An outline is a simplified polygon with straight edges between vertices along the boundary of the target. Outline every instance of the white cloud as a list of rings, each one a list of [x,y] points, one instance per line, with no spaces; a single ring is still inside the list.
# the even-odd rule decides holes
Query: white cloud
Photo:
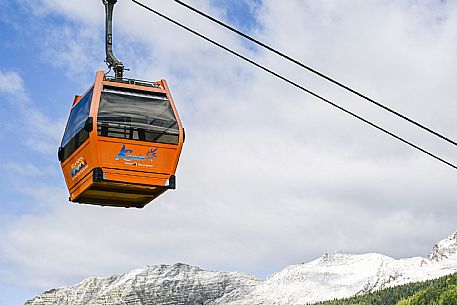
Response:
[[[48,155],[55,153],[63,126],[63,122],[52,120],[41,113],[41,112],[27,94],[22,77],[16,71],[9,71],[3,72],[0,68],[0,93],[6,93],[4,101],[9,103],[13,109],[17,112],[18,119],[14,121],[15,127],[18,131],[22,131],[20,141],[31,149]]]
[[[68,284],[88,276],[123,272],[144,265],[182,261],[207,268],[243,271],[266,274],[286,265],[314,258],[324,252],[338,249],[353,252],[377,251],[396,256],[425,255],[434,242],[455,230],[455,172],[304,94],[165,23],[127,2],[120,2],[116,15],[116,53],[133,70],[128,76],[154,80],[163,77],[168,80],[187,131],[187,138],[178,172],[178,190],[168,193],[142,211],[67,205],[64,190],[40,186],[29,190],[48,213],[16,218],[1,239],[3,259],[17,267],[17,279],[35,287],[46,288]],[[451,37],[456,32],[457,6],[449,2],[431,6],[433,2],[359,1],[289,1],[280,3],[264,0],[256,13],[260,30],[256,35],[292,55],[348,83],[387,104],[451,135],[457,135],[455,107],[456,43]],[[454,149],[414,130],[305,72],[266,53],[245,50],[241,41],[167,2],[160,3],[161,10],[234,47],[330,98],[450,158],[455,156]],[[91,35],[82,35],[86,26],[103,30],[90,11],[100,10],[101,3],[87,1],[70,9],[68,1],[42,1],[48,13],[59,14],[82,24],[67,26],[66,38],[78,33],[78,45],[71,48],[73,42],[50,39],[45,54],[64,63],[70,58],[81,65],[83,71],[97,62]],[[223,15],[223,10],[209,6],[209,1],[197,1],[197,5],[216,15]],[[44,128],[39,132],[51,136],[56,127]]]
[[[41,170],[35,165],[31,163],[26,163],[24,164],[16,162],[7,162],[5,168],[15,174],[18,174],[24,176],[31,176],[33,177],[42,176],[43,174],[42,170]]]
[[[27,1],[20,0],[23,5],[29,8],[31,13],[43,17],[49,15],[55,15],[59,16],[64,15],[72,21],[78,22],[82,21],[93,24],[98,23],[104,18],[104,10],[101,1],[84,0],[74,1],[46,0],[41,0],[31,3]]]
[[[13,71],[6,71],[0,70],[0,93],[5,93],[10,95],[14,95],[20,99],[24,99],[26,96],[23,81],[19,74]]]

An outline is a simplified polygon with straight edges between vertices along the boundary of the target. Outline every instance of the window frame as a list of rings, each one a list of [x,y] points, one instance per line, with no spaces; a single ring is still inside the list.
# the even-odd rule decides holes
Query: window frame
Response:
[[[80,147],[89,139],[89,133],[85,129],[85,124],[87,120],[91,115],[91,108],[93,103],[94,91],[94,87],[91,87],[79,100],[76,104],[74,104],[71,110],[64,133],[61,144],[62,154],[62,163],[66,160]],[[80,120],[74,125],[72,119],[77,119],[77,116],[81,116]],[[80,110],[80,113],[77,114],[73,111],[77,111]],[[74,127],[70,126],[73,125]]]
[[[97,118],[97,132],[98,136],[103,137],[123,139],[151,143],[157,143],[179,145],[180,129],[179,122],[170,98],[163,92],[143,91],[127,88],[123,88],[105,85],[101,93]],[[117,112],[113,110],[111,123],[109,119],[105,121],[103,117],[109,118],[109,105],[104,103],[112,103],[112,108],[125,106],[124,101],[129,99],[135,103],[131,110],[133,110],[140,105],[142,101],[151,103],[151,109],[155,104],[163,109],[158,112],[151,111],[144,115],[140,112],[125,113],[125,116],[119,116],[116,123],[116,113],[123,113],[122,109]],[[166,124],[168,118],[169,126],[151,124],[157,117]],[[160,119],[160,114],[166,119]],[[104,114],[101,114],[102,111],[108,111]],[[124,117],[124,123],[120,119]],[[160,102],[167,103],[161,105]],[[119,99],[113,102],[113,99]],[[129,110],[126,106],[125,110]]]

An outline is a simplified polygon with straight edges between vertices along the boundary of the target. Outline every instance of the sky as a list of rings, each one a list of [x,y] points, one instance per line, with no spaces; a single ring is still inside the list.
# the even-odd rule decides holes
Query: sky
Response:
[[[0,305],[22,304],[45,290],[76,284],[88,277],[121,274],[148,265],[186,263],[210,270],[247,272],[262,279],[288,265],[310,261],[329,251],[356,253],[379,252],[396,258],[427,255],[435,243],[457,230],[457,194],[455,170],[397,141],[156,17],[127,0],[119,0],[115,9],[114,32],[114,52],[130,70],[126,77],[155,81],[163,78],[168,82],[186,131],[186,141],[177,172],[177,189],[168,192],[141,210],[96,207],[71,204],[57,157],[57,151],[74,95],[82,93],[93,83],[96,71],[107,69],[104,63],[104,9],[101,1],[83,0],[0,0],[0,141],[3,157],[0,187]],[[457,2],[424,0],[289,0],[280,2],[271,0],[188,0],[187,2],[381,102],[456,140],[457,58]],[[316,92],[456,164],[456,148],[386,113],[356,97],[191,13],[170,0],[141,0],[146,4],[184,23]]]

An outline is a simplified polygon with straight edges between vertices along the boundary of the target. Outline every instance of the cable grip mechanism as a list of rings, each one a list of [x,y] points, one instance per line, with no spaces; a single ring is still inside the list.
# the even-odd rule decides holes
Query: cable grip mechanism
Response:
[[[113,52],[113,14],[114,6],[117,2],[117,0],[102,0],[102,2],[105,6],[105,15],[106,19],[105,32],[105,40],[106,58],[105,62],[106,62],[109,68],[114,70],[116,80],[123,80],[123,75],[125,68],[122,62],[118,60],[115,56]]]

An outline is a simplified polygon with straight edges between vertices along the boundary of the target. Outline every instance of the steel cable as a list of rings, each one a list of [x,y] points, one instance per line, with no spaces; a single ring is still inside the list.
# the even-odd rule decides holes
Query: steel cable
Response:
[[[244,56],[219,43],[182,24],[163,14],[155,10],[136,0],[131,0],[136,4],[164,19],[207,41],[218,47],[243,60],[270,74],[303,91],[315,97],[320,100],[325,102],[349,115],[358,119],[378,130],[417,150],[457,170],[457,166],[450,162],[434,154],[403,138],[356,114],[308,89],[289,79],[281,75]]]
[[[179,0],[172,0],[177,3],[198,14],[227,29],[262,47],[295,64],[342,88],[381,108],[432,134],[456,146],[457,146],[457,142],[406,116],[393,109],[388,107],[356,90],[346,85],[303,63],[264,43],[217,19]]]

